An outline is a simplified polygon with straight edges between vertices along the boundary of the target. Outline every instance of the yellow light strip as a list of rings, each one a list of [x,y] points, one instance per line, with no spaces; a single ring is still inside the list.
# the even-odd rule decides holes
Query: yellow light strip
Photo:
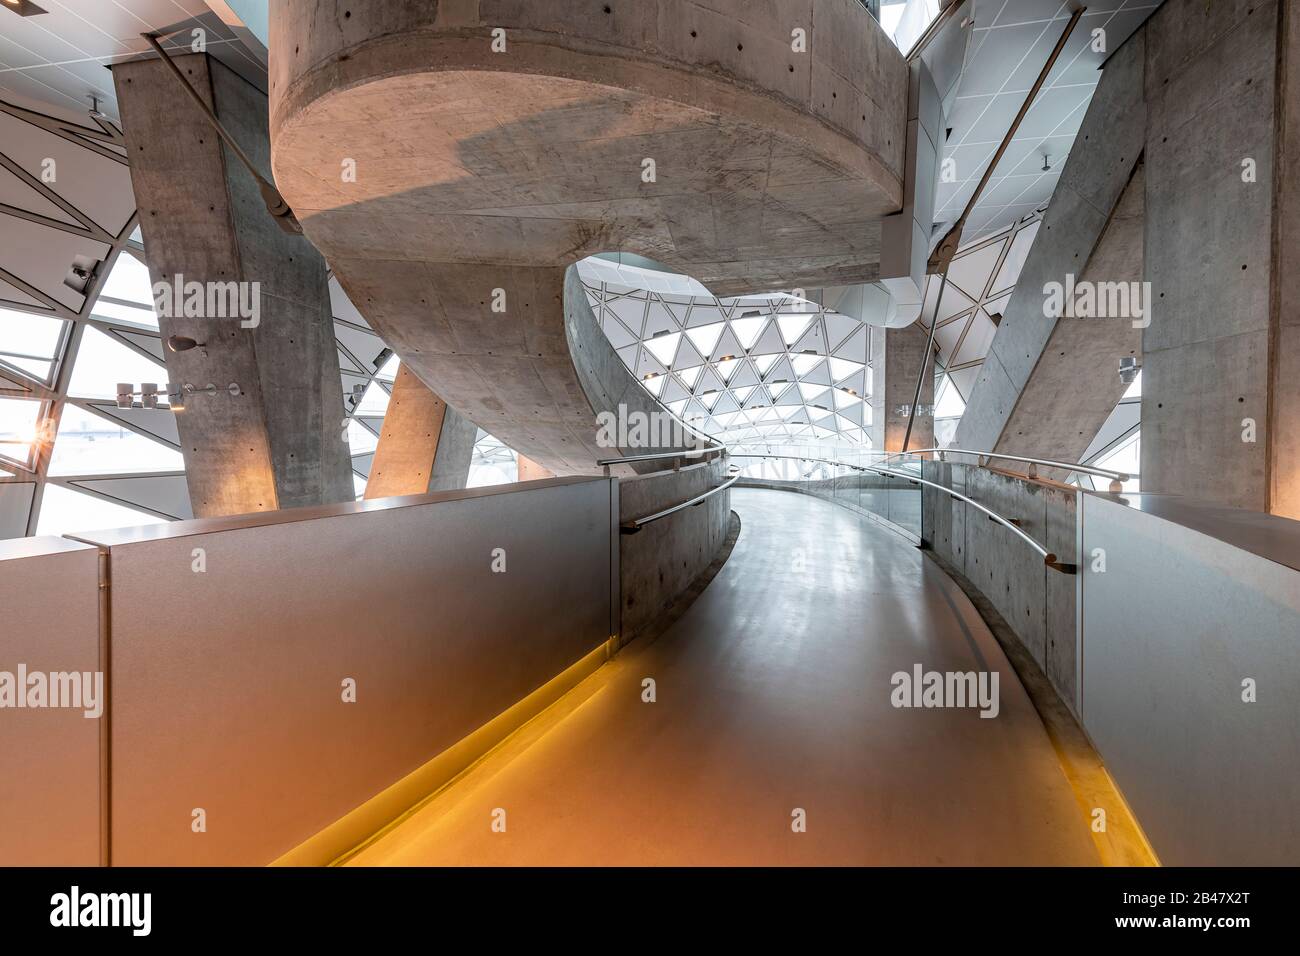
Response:
[[[600,645],[565,670],[487,723],[390,786],[272,862],[270,866],[314,866],[339,865],[410,817],[453,781],[605,663],[618,647],[616,635]]]

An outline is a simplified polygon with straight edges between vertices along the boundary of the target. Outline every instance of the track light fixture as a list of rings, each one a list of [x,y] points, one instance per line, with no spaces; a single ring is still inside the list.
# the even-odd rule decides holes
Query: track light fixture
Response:
[[[212,383],[202,386],[197,386],[191,383],[167,384],[160,389],[158,383],[142,383],[139,390],[135,390],[133,383],[118,383],[116,390],[116,407],[124,409],[136,408],[135,399],[140,398],[140,408],[159,409],[159,396],[165,393],[168,399],[167,407],[174,411],[185,410],[187,397],[195,394],[218,395],[222,390],[233,396],[242,395],[242,388],[236,383],[231,383],[223,389]]]

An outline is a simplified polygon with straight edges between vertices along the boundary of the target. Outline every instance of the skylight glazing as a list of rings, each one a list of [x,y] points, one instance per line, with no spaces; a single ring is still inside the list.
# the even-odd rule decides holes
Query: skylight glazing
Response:
[[[870,328],[861,321],[785,293],[724,298],[715,298],[690,278],[589,257],[578,266],[591,305],[609,341],[632,374],[671,411],[698,429],[728,444],[755,442],[797,443],[816,441],[868,447],[871,421]]]

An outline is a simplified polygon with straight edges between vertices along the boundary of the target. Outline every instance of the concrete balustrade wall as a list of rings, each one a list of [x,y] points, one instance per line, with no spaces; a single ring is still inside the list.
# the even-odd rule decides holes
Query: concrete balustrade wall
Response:
[[[20,668],[28,673],[75,672],[82,675],[103,670],[99,620],[99,558],[95,548],[58,538],[40,537],[0,540],[0,669],[11,690],[0,690],[0,711],[0,866],[95,866],[101,861],[100,821],[101,791],[100,741],[101,720],[86,718],[84,708],[16,708],[17,695],[27,695]]]
[[[919,541],[921,532],[921,498],[918,489],[904,480],[870,473],[849,472],[827,479],[807,481],[744,477],[737,484],[742,487],[754,487],[793,491],[821,498],[888,525],[893,529]]]
[[[711,496],[703,502],[645,526],[635,533],[620,535],[621,605],[621,644],[635,639],[642,630],[672,606],[717,556],[727,536],[730,516],[730,490]],[[726,479],[725,460],[720,456],[684,467],[679,471],[667,470],[619,481],[620,521],[626,522],[653,514],[691,499],[721,485]]]
[[[1105,570],[1082,568],[1080,718],[1164,864],[1179,866],[1231,865],[1250,866],[1293,865],[1300,853],[1300,738],[1300,699],[1294,691],[1300,683],[1300,522],[1174,496],[1141,494],[1118,497],[1090,493],[1081,496],[1083,552],[1105,554]]]
[[[85,544],[55,538],[0,542],[0,598],[7,616],[0,637],[0,669],[108,671],[100,643],[111,645],[108,704],[102,720],[84,719],[81,711],[0,709],[0,864],[100,863],[102,838],[112,865],[263,865],[276,860],[322,864],[352,847],[457,772],[603,660],[618,629],[617,480],[560,478],[513,485],[165,524],[85,535]],[[108,617],[100,611],[100,559],[111,582]],[[101,779],[107,783],[112,830],[101,831]]]
[[[924,488],[924,540],[926,545],[958,572],[992,604],[1072,711],[1076,710],[1076,577],[1045,566],[1043,558],[1019,537],[969,505],[935,488]],[[969,497],[1005,518],[1018,520],[1020,529],[1066,563],[1077,563],[1076,521],[1077,489],[1050,481],[1036,480],[973,465],[947,462],[926,462],[924,477]]]
[[[0,865],[260,865],[274,862],[323,863],[350,849],[463,768],[604,660],[620,632],[629,641],[678,600],[717,556],[727,536],[730,510],[726,491],[627,536],[618,524],[682,503],[723,483],[726,465],[717,459],[630,479],[566,478],[92,533],[77,541],[49,537],[0,542],[0,605],[5,608],[0,670],[101,672],[109,689],[102,719],[86,719],[80,710],[0,708]]]

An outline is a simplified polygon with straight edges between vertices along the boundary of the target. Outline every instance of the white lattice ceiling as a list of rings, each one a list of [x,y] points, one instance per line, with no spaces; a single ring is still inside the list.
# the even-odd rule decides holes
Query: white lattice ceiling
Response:
[[[669,409],[699,429],[728,443],[834,441],[857,445],[870,445],[866,429],[871,425],[870,327],[858,320],[784,293],[716,299],[690,278],[617,264],[593,257],[579,263],[579,271],[603,330],[629,370]]]

